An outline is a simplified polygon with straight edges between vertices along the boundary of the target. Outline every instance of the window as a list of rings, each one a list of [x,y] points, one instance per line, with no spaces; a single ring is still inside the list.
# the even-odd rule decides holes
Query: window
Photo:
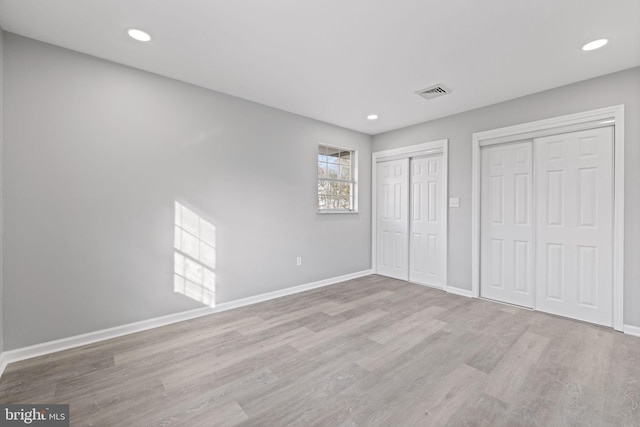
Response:
[[[318,212],[325,213],[357,212],[357,208],[356,157],[356,151],[323,145],[319,145],[318,155],[317,159],[318,163]]]

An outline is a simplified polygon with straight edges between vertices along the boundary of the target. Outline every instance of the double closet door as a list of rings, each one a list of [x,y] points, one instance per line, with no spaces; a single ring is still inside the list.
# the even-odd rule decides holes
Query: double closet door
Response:
[[[482,149],[481,216],[481,277],[480,292],[483,297],[594,323],[612,326],[613,236],[613,127],[607,127],[538,138],[527,141],[487,146]]]
[[[429,156],[382,161],[377,163],[376,214],[376,262],[378,274],[429,286],[443,287],[446,267],[446,211],[442,153]]]

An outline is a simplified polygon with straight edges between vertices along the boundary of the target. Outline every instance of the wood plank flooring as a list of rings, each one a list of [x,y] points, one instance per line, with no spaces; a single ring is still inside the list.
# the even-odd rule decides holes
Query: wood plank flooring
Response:
[[[467,298],[379,276],[368,276],[328,287],[8,365],[0,381],[0,403],[70,403],[71,425],[80,426],[425,426],[640,426],[640,339],[605,328],[481,300]]]

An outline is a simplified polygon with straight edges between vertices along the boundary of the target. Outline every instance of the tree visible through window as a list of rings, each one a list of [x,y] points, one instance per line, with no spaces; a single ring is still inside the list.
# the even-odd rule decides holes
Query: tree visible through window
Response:
[[[354,212],[357,210],[356,205],[356,182],[355,178],[356,158],[356,151],[323,145],[319,145],[318,155],[317,159],[318,163],[318,210],[321,212]]]

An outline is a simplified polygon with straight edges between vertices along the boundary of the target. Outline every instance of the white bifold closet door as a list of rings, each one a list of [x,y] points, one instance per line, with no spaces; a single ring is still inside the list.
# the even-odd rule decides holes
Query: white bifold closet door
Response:
[[[376,238],[377,244],[377,273],[386,276],[408,281],[408,233],[409,229],[408,212],[408,179],[409,159],[394,160],[377,163],[377,234]]]
[[[481,217],[481,296],[542,311],[608,326],[612,326],[613,230],[613,128],[607,127],[537,138],[532,141],[494,145],[482,148]]]
[[[411,176],[410,203],[410,236],[409,259],[409,281],[422,284],[440,287],[444,287],[444,271],[446,264],[444,225],[444,217],[446,210],[443,183],[442,155],[436,155],[426,157],[412,158],[410,162]]]
[[[377,164],[377,203],[376,268],[378,274],[426,285],[443,287],[446,267],[446,233],[445,229],[446,201],[443,178],[443,154],[386,161],[382,161]]]
[[[534,254],[533,241],[532,182],[532,141],[485,147],[482,152],[481,213],[482,224],[481,233],[481,296],[487,298],[531,308],[534,302],[533,260]]]
[[[539,138],[534,141],[535,157],[537,220],[536,230],[537,262],[536,275],[537,279],[536,306],[538,310],[599,324],[612,326],[612,305],[613,249],[612,244],[613,222],[613,128],[608,127]]]

